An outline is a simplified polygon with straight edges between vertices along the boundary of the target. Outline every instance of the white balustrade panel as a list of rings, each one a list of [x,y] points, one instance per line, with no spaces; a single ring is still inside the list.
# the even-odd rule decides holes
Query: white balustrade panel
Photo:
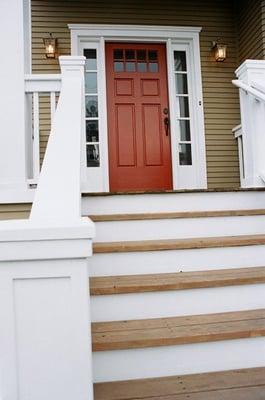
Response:
[[[28,173],[29,177],[28,182],[31,186],[37,183],[40,172],[40,134],[41,118],[47,129],[50,129],[56,111],[57,101],[61,88],[61,74],[53,74],[41,75],[33,74],[25,76],[25,89],[27,110],[28,156]],[[47,110],[47,104],[49,105]]]

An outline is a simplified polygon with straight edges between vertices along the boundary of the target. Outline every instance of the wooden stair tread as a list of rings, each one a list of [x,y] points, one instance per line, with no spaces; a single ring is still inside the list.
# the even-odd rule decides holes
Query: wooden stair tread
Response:
[[[179,250],[190,249],[214,248],[225,247],[247,246],[256,245],[265,245],[265,234],[259,234],[257,235],[245,235],[233,236],[211,237],[192,238],[180,239],[153,240],[133,241],[105,242],[97,242],[93,244],[93,252],[97,253],[132,252],[149,251]]]
[[[193,400],[260,400],[265,399],[265,368],[254,368],[247,369],[189,375],[135,380],[111,382],[94,384],[94,390],[95,400],[123,400],[142,399]]]
[[[265,309],[257,310],[191,316],[163,318],[141,320],[121,321],[92,323],[92,332],[93,350],[97,351],[153,347],[205,342],[245,338],[265,336]]]
[[[240,285],[265,283],[265,267],[254,267],[252,268],[224,269],[225,270],[211,270],[196,272],[181,272],[173,273],[151,274],[137,275],[115,276],[94,277],[90,278],[90,295],[107,295],[127,293],[136,293],[160,291],[177,290],[216,287]]]
[[[199,218],[212,217],[224,217],[247,216],[254,216],[265,215],[265,209],[243,209],[241,210],[223,210],[209,211],[181,212],[147,213],[121,214],[90,215],[89,218],[95,222],[118,221],[146,220],[169,219]]]

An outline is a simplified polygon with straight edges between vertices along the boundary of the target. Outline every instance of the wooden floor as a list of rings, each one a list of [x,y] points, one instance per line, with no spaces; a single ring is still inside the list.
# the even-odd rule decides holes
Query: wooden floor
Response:
[[[265,368],[254,368],[249,369],[191,375],[158,378],[105,383],[98,383],[94,385],[95,400],[131,400],[135,399],[156,400],[265,400]]]

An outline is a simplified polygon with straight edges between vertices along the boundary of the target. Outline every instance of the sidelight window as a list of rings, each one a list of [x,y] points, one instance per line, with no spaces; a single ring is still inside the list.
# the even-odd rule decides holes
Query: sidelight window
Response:
[[[190,108],[188,80],[188,75],[186,53],[185,51],[174,51],[174,61],[175,83],[176,103],[177,111],[176,109],[179,138],[179,165],[192,165],[192,154],[191,133],[190,122],[191,124],[190,112]]]
[[[86,57],[85,68],[85,102],[86,134],[86,153],[87,167],[100,167],[99,136],[99,125],[98,102],[98,70],[97,49],[84,49],[84,56]]]

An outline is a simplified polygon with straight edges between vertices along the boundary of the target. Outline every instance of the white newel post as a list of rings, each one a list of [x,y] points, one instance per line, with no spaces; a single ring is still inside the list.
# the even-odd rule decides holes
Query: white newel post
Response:
[[[263,101],[259,101],[252,95],[240,88],[240,103],[241,115],[242,135],[245,177],[244,182],[244,187],[265,187],[265,104]],[[236,71],[236,75],[238,79],[246,85],[260,88],[265,94],[265,61],[261,60],[246,60]]]
[[[30,43],[24,44],[29,29],[28,18],[28,0],[0,0],[0,26],[1,48],[0,77],[0,124],[1,128],[0,143],[0,201],[5,202],[25,200],[30,199],[26,183],[26,162],[25,109],[24,74],[29,72],[29,51]]]
[[[84,132],[84,57],[61,57],[60,61],[62,72],[62,83],[61,94],[53,121],[51,134],[37,188],[30,219],[22,221],[2,221],[0,227],[0,400],[93,400],[92,359],[89,296],[88,259],[92,254],[92,239],[94,235],[94,224],[88,219],[81,219],[81,161],[84,148],[82,144]]]

